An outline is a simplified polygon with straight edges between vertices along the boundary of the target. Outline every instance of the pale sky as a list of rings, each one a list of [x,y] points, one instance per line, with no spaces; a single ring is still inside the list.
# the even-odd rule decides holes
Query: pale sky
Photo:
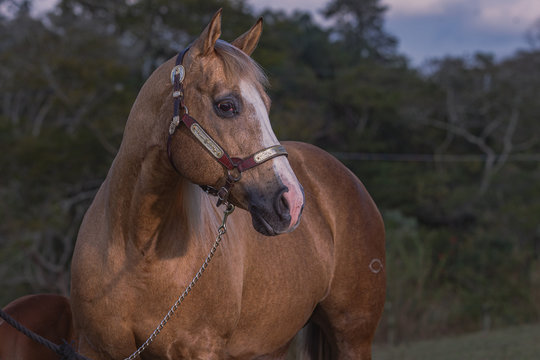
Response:
[[[519,48],[527,48],[525,34],[540,17],[540,0],[382,0],[389,8],[385,17],[385,24],[387,31],[397,37],[400,43],[399,51],[407,55],[415,65],[420,65],[427,58],[444,56],[449,54],[458,56],[471,55],[478,50],[494,53],[500,57],[509,56]],[[321,20],[319,12],[330,0],[246,0],[257,12],[268,6],[273,9],[283,9],[289,12],[296,9],[312,12],[316,19]],[[58,0],[35,0],[36,11],[45,9]]]
[[[450,54],[458,56],[471,55],[478,50],[494,53],[500,57],[511,55],[519,48],[527,48],[525,34],[540,17],[540,0],[381,0],[388,8],[385,18],[386,30],[397,37],[400,43],[399,50],[410,58],[415,65],[420,65],[426,58],[437,57]],[[256,10],[265,7],[280,8],[290,11],[297,8],[310,11],[316,15],[320,9],[324,7],[328,0],[247,0]]]

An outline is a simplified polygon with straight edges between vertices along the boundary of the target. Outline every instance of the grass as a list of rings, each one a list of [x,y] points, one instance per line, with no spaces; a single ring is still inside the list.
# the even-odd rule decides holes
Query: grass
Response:
[[[535,325],[527,325],[486,332],[482,332],[448,338],[404,344],[395,347],[383,346],[375,346],[373,352],[373,360],[421,360],[426,359],[435,360],[540,360],[540,324]]]

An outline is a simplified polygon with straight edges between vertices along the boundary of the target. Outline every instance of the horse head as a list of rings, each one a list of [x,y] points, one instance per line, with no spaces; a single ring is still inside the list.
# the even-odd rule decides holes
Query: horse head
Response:
[[[271,102],[265,91],[266,78],[261,69],[250,56],[257,44],[262,30],[262,18],[249,30],[231,43],[219,40],[221,32],[221,11],[219,11],[194,43],[179,57],[182,67],[181,89],[175,89],[176,96],[181,96],[181,106],[177,106],[183,118],[196,123],[195,130],[191,122],[186,126],[178,125],[178,117],[170,132],[168,153],[171,163],[183,177],[196,184],[227,191],[226,201],[250,212],[254,229],[265,235],[276,235],[292,231],[299,223],[304,203],[304,192],[287,159],[285,150],[280,145],[271,127],[268,113]],[[226,163],[218,161],[222,153],[226,154]],[[223,184],[232,180],[234,184],[227,187]],[[249,162],[251,166],[243,166]]]

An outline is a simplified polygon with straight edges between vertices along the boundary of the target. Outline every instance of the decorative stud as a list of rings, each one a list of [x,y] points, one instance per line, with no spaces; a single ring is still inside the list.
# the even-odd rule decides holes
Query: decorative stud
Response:
[[[179,83],[182,83],[185,77],[185,67],[184,69],[183,65],[177,65],[172,69],[171,74],[171,82],[174,86],[176,74],[177,75],[179,76]]]
[[[179,125],[180,121],[180,117],[178,116],[174,116],[170,124],[169,130],[169,134],[172,135],[173,135],[176,130],[176,129]]]

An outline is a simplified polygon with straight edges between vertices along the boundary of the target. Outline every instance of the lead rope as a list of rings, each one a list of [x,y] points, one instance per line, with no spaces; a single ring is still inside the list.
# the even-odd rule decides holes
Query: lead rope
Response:
[[[6,323],[10,325],[16,330],[20,332],[26,336],[33,341],[49,349],[54,352],[61,357],[62,360],[91,360],[75,352],[71,345],[64,340],[62,344],[59,345],[52,342],[35,333],[24,326],[0,308],[0,316]]]
[[[208,266],[222,240],[223,235],[227,233],[226,222],[228,217],[235,209],[234,205],[227,203],[227,206],[224,212],[221,226],[218,229],[218,234],[212,247],[204,262],[190,283],[167,313],[160,323],[145,342],[131,355],[123,360],[132,360],[136,358],[152,343],[175,313],[175,312],[196,284]]]
[[[178,308],[202,276],[208,266],[227,231],[226,223],[228,217],[235,209],[234,205],[226,202],[226,208],[224,212],[221,226],[218,229],[218,233],[214,243],[210,251],[202,265],[190,283],[186,288],[167,313],[160,323],[145,342],[132,354],[123,360],[132,360],[136,358],[152,343],[175,313]],[[91,360],[77,353],[66,341],[60,345],[55,344],[48,340],[43,338],[29,330],[19,323],[6,313],[0,309],[0,318],[4,319],[7,323],[34,341],[50,349],[60,355],[62,359],[71,360],[75,359],[80,360]]]

